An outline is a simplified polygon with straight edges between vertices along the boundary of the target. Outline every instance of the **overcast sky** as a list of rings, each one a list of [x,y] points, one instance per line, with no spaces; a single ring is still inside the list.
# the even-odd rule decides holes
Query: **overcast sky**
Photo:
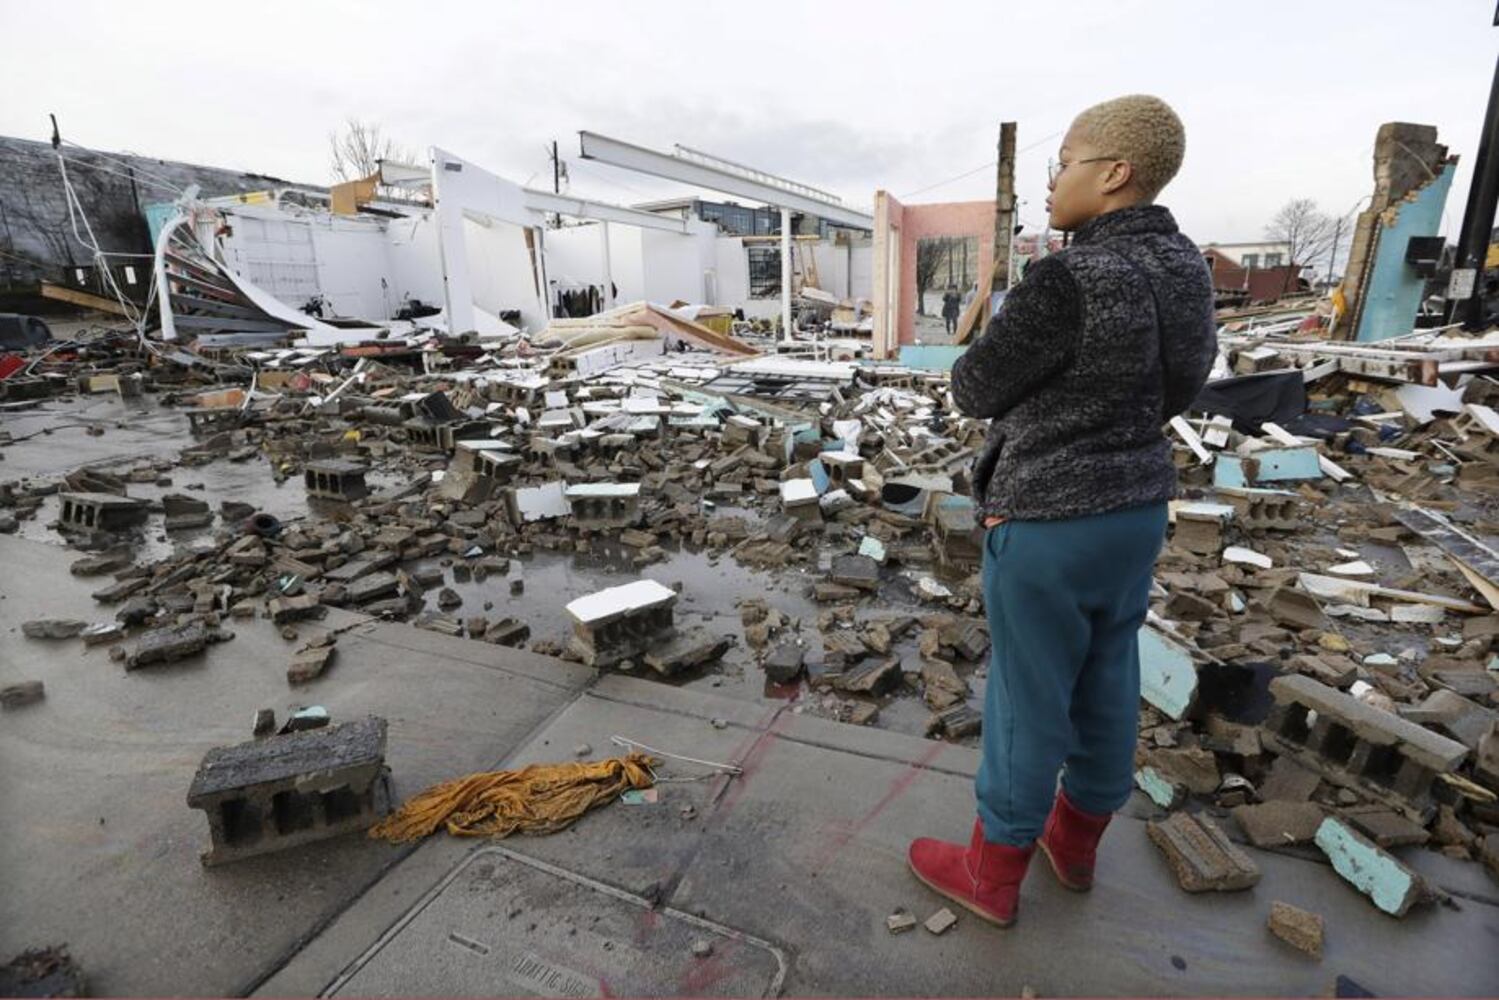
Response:
[[[577,158],[577,131],[584,128],[663,150],[678,142],[836,192],[852,205],[868,208],[877,187],[913,202],[992,198],[998,122],[1019,122],[1021,218],[1041,224],[1046,162],[1073,114],[1094,101],[1132,92],[1156,93],[1177,107],[1189,137],[1183,171],[1161,199],[1198,242],[1258,239],[1279,204],[1308,196],[1341,215],[1372,187],[1370,155],[1377,126],[1392,119],[1432,124],[1460,160],[1444,232],[1456,238],[1499,44],[1492,0],[1267,0],[1230,4],[1165,0],[984,0],[966,3],[658,2],[262,2],[245,5],[0,0],[0,36],[9,42],[0,70],[0,134],[46,139],[48,111],[58,113],[65,137],[85,146],[263,172],[299,181],[328,183],[328,131],[350,116],[375,122],[411,148],[439,145],[517,181],[550,185],[545,145],[557,139],[578,194],[626,203],[677,192],[672,186]]]

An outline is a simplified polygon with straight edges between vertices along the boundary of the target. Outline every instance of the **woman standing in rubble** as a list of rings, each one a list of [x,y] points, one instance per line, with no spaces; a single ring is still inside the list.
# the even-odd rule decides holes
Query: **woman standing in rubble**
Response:
[[[1201,255],[1155,198],[1180,168],[1185,146],[1183,126],[1171,107],[1155,97],[1136,95],[1112,100],[1083,111],[1070,126],[1049,175],[1050,226],[1073,234],[1069,248],[1033,263],[983,334],[952,368],[952,396],[962,414],[992,420],[972,481],[985,533],[983,588],[992,644],[976,795],[978,816],[968,846],[922,838],[909,846],[910,867],[924,883],[1002,927],[1015,920],[1020,886],[1037,844],[1066,888],[1086,891],[1092,883],[1096,849],[1106,827],[1131,790],[1140,696],[1137,633],[1146,615],[1153,571],[1178,479],[1163,425],[1190,405],[1207,378],[1216,350],[1211,280]]]

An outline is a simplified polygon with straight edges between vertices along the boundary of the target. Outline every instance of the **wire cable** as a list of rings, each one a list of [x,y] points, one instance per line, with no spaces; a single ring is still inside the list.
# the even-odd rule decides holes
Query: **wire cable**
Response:
[[[903,200],[949,184],[998,165],[997,157],[976,168],[900,196]],[[1016,157],[1032,150],[1056,137],[1061,136],[1065,130],[1057,130],[1026,146],[1016,151]]]

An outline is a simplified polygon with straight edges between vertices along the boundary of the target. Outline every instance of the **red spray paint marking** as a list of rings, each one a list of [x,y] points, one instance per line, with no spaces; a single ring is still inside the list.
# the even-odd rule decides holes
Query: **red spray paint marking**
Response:
[[[885,795],[859,819],[843,827],[831,826],[825,829],[824,845],[810,869],[814,872],[821,871],[834,855],[844,847],[886,809],[891,803],[904,794],[916,779],[949,745],[944,742],[935,742],[917,760],[909,765],[892,783]]]
[[[752,737],[753,742],[749,745],[747,751],[736,749],[735,756],[743,754],[740,764],[741,769],[740,774],[726,778],[731,783],[715,811],[721,815],[729,812],[743,793],[748,781],[759,769],[773,744],[785,717],[778,711],[766,729]]]

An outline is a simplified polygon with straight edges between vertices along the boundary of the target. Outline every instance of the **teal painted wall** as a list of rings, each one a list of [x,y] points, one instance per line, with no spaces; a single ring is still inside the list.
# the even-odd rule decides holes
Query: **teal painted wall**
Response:
[[[910,368],[931,371],[950,371],[956,359],[966,351],[968,345],[901,345],[898,363]]]
[[[1380,228],[1374,263],[1365,292],[1363,308],[1356,337],[1358,341],[1375,341],[1408,334],[1412,331],[1426,281],[1404,262],[1410,236],[1435,236],[1440,228],[1445,203],[1456,165],[1448,162],[1437,178],[1418,191],[1413,202],[1398,204],[1395,225]]]

